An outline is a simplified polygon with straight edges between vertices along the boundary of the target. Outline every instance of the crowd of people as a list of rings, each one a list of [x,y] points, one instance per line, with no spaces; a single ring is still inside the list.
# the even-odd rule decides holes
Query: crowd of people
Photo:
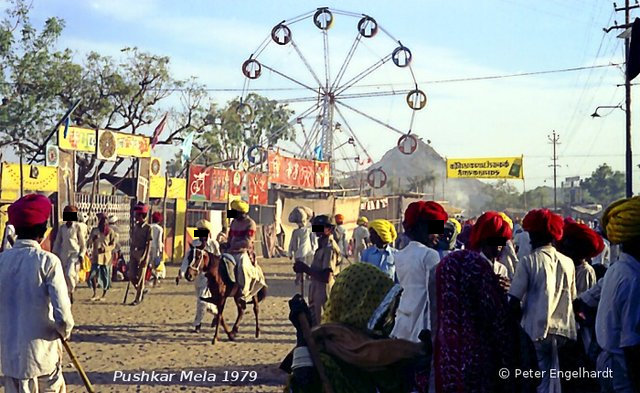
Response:
[[[521,220],[491,210],[472,220],[452,219],[438,202],[420,200],[407,206],[400,236],[391,221],[361,217],[349,243],[342,215],[317,215],[306,207],[297,207],[288,219],[299,227],[293,232],[289,250],[300,293],[289,301],[297,345],[280,367],[289,373],[287,392],[556,392],[596,383],[601,392],[640,392],[640,197],[618,200],[606,209],[596,227],[543,209],[532,210]],[[69,338],[75,322],[71,311],[73,294],[84,274],[93,291],[92,301],[104,300],[114,275],[112,268],[121,269],[114,218],[98,213],[98,225],[90,231],[75,206],[67,206],[50,253],[41,249],[52,209],[49,198],[30,193],[6,208],[9,219],[0,254],[0,363],[6,392],[65,391],[61,368],[61,341]],[[232,263],[240,301],[243,306],[267,285],[253,248],[256,224],[249,216],[249,204],[240,200],[231,203],[229,228],[214,236],[212,224],[206,220],[197,222],[196,238],[187,251],[176,280],[176,285],[194,266],[196,249]],[[135,294],[132,306],[144,301],[146,281],[162,277],[163,242],[162,217],[158,212],[151,215],[152,224],[146,223],[150,207],[140,202],[132,209],[136,221],[131,229],[131,258],[125,271]],[[207,300],[210,276],[196,267],[194,281],[196,301],[194,331],[199,331],[205,311],[218,312]],[[305,278],[309,279],[307,302],[304,298]],[[91,268],[84,265],[88,253]]]
[[[640,392],[640,196],[617,201],[604,211],[601,219],[586,223],[542,209],[532,210],[522,219],[491,210],[476,218],[460,221],[448,216],[444,208],[434,201],[416,201],[406,208],[400,237],[391,221],[360,218],[353,234],[350,254],[341,216],[317,215],[302,206],[289,218],[299,226],[293,233],[290,252],[298,284],[306,274],[311,280],[307,303],[299,293],[290,302],[290,319],[297,330],[297,345],[280,367],[291,374],[286,391],[381,392],[552,392],[571,391]]]

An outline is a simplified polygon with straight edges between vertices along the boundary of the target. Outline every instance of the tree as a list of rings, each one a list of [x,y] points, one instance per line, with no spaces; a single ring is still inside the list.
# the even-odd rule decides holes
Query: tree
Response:
[[[612,202],[625,196],[625,177],[623,173],[619,171],[613,171],[611,167],[605,163],[603,163],[592,173],[590,177],[583,180],[580,182],[581,187],[585,189],[596,202],[606,206]]]
[[[10,0],[11,6],[5,10],[5,17],[0,23],[0,72],[2,76],[0,87],[0,93],[3,97],[0,109],[0,145],[17,144],[28,158],[38,155],[40,143],[63,114],[65,109],[56,97],[59,90],[60,79],[58,71],[71,66],[71,52],[67,50],[61,51],[55,50],[55,45],[64,27],[64,23],[61,19],[53,17],[46,20],[41,30],[37,31],[31,22],[29,16],[30,6],[23,0]],[[43,150],[39,155],[44,156]]]
[[[425,193],[425,187],[434,183],[435,181],[435,177],[432,172],[428,172],[428,173],[418,176],[409,177],[408,179],[409,183],[406,191],[409,192]]]
[[[513,185],[506,180],[500,180],[494,184],[488,186],[486,192],[489,194],[490,198],[483,207],[483,210],[488,211],[486,210],[502,211],[507,208],[519,207],[523,206],[522,196]]]
[[[255,145],[265,147],[272,146],[282,140],[292,140],[295,134],[293,126],[288,123],[294,112],[285,105],[251,92],[243,102],[252,108],[253,115],[251,120],[244,118],[238,113],[239,99],[232,100],[223,108],[219,108],[211,101],[193,114],[198,120],[197,125],[184,130],[184,132],[196,131],[191,156],[195,163],[209,165],[225,163],[232,166],[245,159],[250,148]],[[174,173],[182,170],[179,153],[174,160],[169,161],[167,165]]]

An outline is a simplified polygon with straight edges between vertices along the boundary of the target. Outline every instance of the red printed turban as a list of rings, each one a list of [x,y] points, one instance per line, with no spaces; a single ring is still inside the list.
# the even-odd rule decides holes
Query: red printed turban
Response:
[[[50,200],[46,196],[37,194],[30,194],[21,198],[12,204],[8,209],[9,222],[15,227],[29,227],[42,224],[48,221],[51,212],[52,204]]]
[[[441,205],[432,201],[418,201],[410,204],[406,209],[404,217],[405,229],[414,228],[420,221],[433,220],[437,220],[448,221],[448,215]]]
[[[600,254],[604,249],[604,242],[601,236],[586,225],[574,222],[572,223],[566,223],[564,227],[564,233],[562,238],[562,242],[565,247],[570,247],[577,255],[584,256],[588,258],[592,258]]]
[[[484,241],[490,238],[501,238],[510,239],[512,236],[512,230],[508,221],[506,221],[500,213],[493,211],[489,211],[480,216],[471,230],[470,243],[472,249],[479,249]]]
[[[523,221],[523,226],[524,230],[530,233],[536,233],[545,234],[551,236],[554,240],[558,241],[562,238],[564,222],[562,217],[554,213],[547,209],[536,209],[527,213]]]

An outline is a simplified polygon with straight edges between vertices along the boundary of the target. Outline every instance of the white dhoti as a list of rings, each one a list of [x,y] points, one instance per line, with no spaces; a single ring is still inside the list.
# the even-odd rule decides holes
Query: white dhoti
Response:
[[[537,389],[537,393],[561,393],[561,381],[559,377],[551,378],[551,370],[560,370],[558,354],[558,350],[567,340],[566,338],[553,334],[549,334],[545,339],[534,342],[539,367],[540,371],[544,372],[541,383]]]
[[[201,297],[207,298],[212,296],[210,292],[207,285],[207,279],[204,273],[199,273],[194,282],[196,298],[196,313],[195,318],[193,324],[194,327],[200,325],[204,316],[206,311],[212,314],[217,314],[217,308],[214,304],[207,302],[201,300]]]
[[[259,265],[253,265],[249,256],[245,251],[244,253],[239,253],[231,254],[236,262],[237,266],[236,280],[241,292],[242,298],[245,302],[249,302],[262,288],[267,287],[263,272]]]
[[[18,379],[4,376],[4,389],[5,393],[66,393],[66,385],[63,376],[61,367],[60,364],[52,374],[29,379]]]
[[[72,293],[77,285],[78,281],[79,272],[81,268],[81,258],[77,255],[71,255],[62,261],[65,280],[66,281],[69,293]]]

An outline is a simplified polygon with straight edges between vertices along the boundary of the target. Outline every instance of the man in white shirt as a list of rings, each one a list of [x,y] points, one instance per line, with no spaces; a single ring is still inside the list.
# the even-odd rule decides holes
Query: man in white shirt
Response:
[[[161,224],[163,219],[162,213],[158,212],[152,213],[151,236],[152,240],[151,240],[149,260],[151,265],[154,279],[154,285],[157,285],[158,280],[164,278],[165,271],[163,262],[164,252],[164,230]]]
[[[358,218],[357,222],[358,226],[354,229],[352,239],[353,239],[354,253],[354,258],[355,262],[360,262],[362,252],[371,244],[369,234],[368,223],[368,219],[363,216]]]
[[[217,241],[213,239],[213,225],[207,220],[201,219],[196,224],[198,238],[192,244],[189,251],[184,256],[180,269],[176,278],[176,285],[178,285],[180,279],[184,277],[189,265],[192,261],[191,256],[194,249],[201,249],[211,253],[217,256],[221,255]],[[204,271],[199,271],[197,275],[193,280],[195,288],[196,302],[196,312],[193,324],[194,332],[200,332],[202,320],[206,311],[216,315],[217,309],[215,305],[204,301],[200,298],[207,298],[212,297],[207,285],[208,281]]]
[[[394,258],[397,279],[403,290],[396,315],[395,326],[390,336],[420,343],[419,334],[424,329],[430,329],[430,302],[428,289],[432,270],[440,260],[439,254],[435,249],[439,241],[439,237],[444,230],[444,222],[448,220],[448,215],[442,206],[435,202],[418,201],[410,204],[406,209],[403,225],[410,242],[403,249],[396,252]]]
[[[640,196],[615,202],[603,212],[603,225],[606,235],[612,244],[620,244],[622,251],[618,260],[608,269],[602,282],[601,295],[596,318],[596,336],[598,343],[603,350],[598,358],[597,365],[599,371],[612,370],[611,377],[600,379],[602,393],[628,393],[640,391]]]
[[[576,297],[575,268],[572,260],[558,252],[551,243],[562,239],[564,222],[562,218],[546,209],[539,209],[528,212],[523,221],[523,227],[529,234],[533,251],[518,262],[509,293],[513,297],[511,302],[522,302],[522,326],[533,342],[536,350],[540,371],[544,372],[542,381],[538,389],[538,393],[560,392],[560,378],[551,378],[551,370],[559,370],[558,348],[568,340],[576,340],[577,336],[576,323],[572,303]]]
[[[86,251],[86,239],[84,236],[83,229],[77,224],[77,208],[74,206],[66,206],[63,211],[63,218],[70,218],[65,223],[59,227],[52,250],[60,259],[62,263],[71,303],[73,303],[73,293],[78,281],[78,273],[82,264],[82,259]],[[69,214],[72,217],[64,217]]]
[[[529,233],[525,229],[520,229],[519,232],[516,232],[513,239],[513,243],[515,247],[517,259],[520,260],[524,257],[528,255],[533,251],[531,246]]]
[[[0,254],[0,336],[1,372],[4,376],[4,389],[5,393],[56,392],[66,391],[61,362],[62,344],[59,338],[69,339],[74,323],[71,311],[71,306],[61,262],[55,255],[41,249],[40,244],[44,237],[52,205],[47,197],[30,193],[12,204],[8,211],[11,224],[16,228],[18,239],[12,249]]]

